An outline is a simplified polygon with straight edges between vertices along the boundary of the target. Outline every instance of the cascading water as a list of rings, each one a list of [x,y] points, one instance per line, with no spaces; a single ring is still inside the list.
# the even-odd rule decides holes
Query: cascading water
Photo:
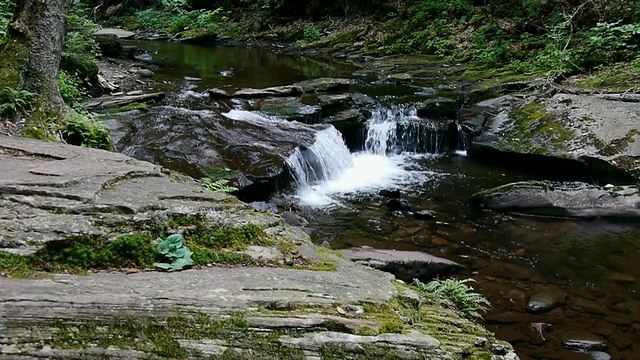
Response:
[[[345,144],[341,134],[332,126],[320,131],[316,135],[316,140],[312,146],[303,149],[297,148],[293,154],[285,161],[291,171],[298,188],[305,188],[321,181],[334,180],[348,169],[353,167],[354,165],[351,155]]]
[[[390,156],[405,153],[428,153],[433,154],[442,153],[449,150],[465,150],[468,145],[468,140],[465,132],[459,124],[452,122],[439,120],[435,121],[419,118],[415,106],[407,106],[399,105],[387,108],[381,108],[374,110],[366,125],[365,151],[376,154]]]

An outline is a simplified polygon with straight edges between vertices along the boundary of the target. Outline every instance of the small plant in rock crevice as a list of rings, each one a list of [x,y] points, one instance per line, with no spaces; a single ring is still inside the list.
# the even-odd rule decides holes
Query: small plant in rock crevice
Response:
[[[466,284],[470,282],[475,282],[474,279],[468,278],[461,280],[451,279],[441,280],[437,279],[425,284],[417,279],[414,279],[413,285],[421,292],[428,297],[441,301],[447,305],[453,306],[458,310],[464,314],[480,317],[479,311],[486,311],[491,304],[487,299],[478,293],[474,292],[474,288]]]
[[[192,253],[183,245],[183,236],[180,234],[173,234],[165,239],[161,238],[157,239],[158,243],[157,249],[160,254],[164,255],[167,260],[172,262],[155,262],[153,265],[159,268],[167,270],[171,269],[176,270],[182,270],[184,267],[193,265],[193,261],[191,257]]]
[[[202,186],[211,191],[219,193],[228,194],[238,190],[236,187],[228,185],[229,181],[228,179],[222,179],[214,180],[210,178],[202,178],[201,181]]]

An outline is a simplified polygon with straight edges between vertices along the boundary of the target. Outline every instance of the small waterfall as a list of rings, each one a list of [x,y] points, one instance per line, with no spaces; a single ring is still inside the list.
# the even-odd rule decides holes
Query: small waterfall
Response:
[[[297,148],[293,154],[285,161],[291,171],[298,188],[303,188],[320,181],[331,180],[335,179],[346,170],[355,166],[348,148],[347,149],[341,134],[332,126],[316,133],[316,140],[311,147],[303,148]]]
[[[469,144],[465,133],[457,123],[439,120],[431,120],[419,118],[415,107],[398,105],[388,108],[382,108],[374,110],[366,125],[365,151],[382,155],[395,155],[405,153],[441,153],[450,150],[465,150]]]

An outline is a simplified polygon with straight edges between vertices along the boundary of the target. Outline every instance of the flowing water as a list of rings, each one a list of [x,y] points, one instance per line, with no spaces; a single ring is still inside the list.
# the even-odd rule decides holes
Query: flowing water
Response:
[[[531,179],[530,175],[476,162],[464,154],[470,140],[456,123],[420,119],[411,104],[375,106],[362,132],[362,143],[347,145],[333,127],[317,129],[310,145],[302,146],[283,159],[295,182],[295,189],[287,192],[309,218],[315,241],[329,241],[334,248],[368,245],[373,247],[424,251],[459,262],[466,267],[456,276],[476,279],[475,288],[494,304],[484,318],[486,326],[514,345],[522,359],[606,359],[602,353],[577,352],[564,347],[566,340],[602,341],[602,349],[614,359],[640,359],[640,300],[638,280],[640,276],[640,226],[634,223],[586,222],[505,215],[474,209],[467,200],[474,191],[514,181]],[[153,53],[162,68],[155,77],[168,83],[158,85],[179,94],[172,100],[177,105],[188,90],[198,94],[207,87],[239,88],[282,85],[317,76],[345,76],[354,70],[348,65],[330,60],[278,55],[268,51],[231,48],[205,48],[163,43],[139,43]],[[415,210],[428,209],[436,213],[436,221],[421,221],[406,213],[388,210],[378,191],[397,187]],[[564,299],[553,310],[537,314],[526,312],[527,299],[542,290],[550,291]],[[215,110],[229,118],[251,119],[259,123],[268,120],[263,115],[235,109],[240,104],[230,104]],[[378,104],[387,104],[394,95],[394,86],[365,84]],[[182,80],[184,75],[204,78],[197,89],[186,89]],[[211,100],[182,105],[214,108]],[[197,130],[189,136],[203,136]],[[403,86],[398,92],[407,92]]]

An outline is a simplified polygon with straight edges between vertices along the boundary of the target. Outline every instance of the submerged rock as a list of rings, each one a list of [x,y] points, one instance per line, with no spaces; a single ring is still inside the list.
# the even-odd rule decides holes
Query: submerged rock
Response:
[[[409,211],[411,210],[411,206],[409,202],[407,200],[403,199],[395,198],[394,198],[387,200],[386,205],[389,209],[399,211]]]
[[[532,215],[569,218],[593,219],[597,218],[618,219],[640,219],[640,210],[637,206],[640,201],[639,189],[631,186],[623,186],[607,189],[584,183],[572,182],[527,181],[509,184],[486,190],[481,191],[473,195],[471,199],[476,206],[497,211],[518,213]]]
[[[605,183],[635,183],[640,177],[640,114],[637,103],[614,101],[595,96],[563,94],[558,94],[549,99],[529,102],[506,102],[499,113],[488,120],[485,133],[474,140],[468,151],[469,156],[498,163],[504,166],[515,166],[528,171],[570,180],[593,181]]]
[[[545,312],[553,309],[559,306],[563,305],[567,298],[567,294],[564,290],[558,289],[545,289],[535,293],[535,294],[530,297],[527,303],[527,310],[536,313],[541,312]]]
[[[386,250],[384,249],[357,248],[346,250],[338,250],[342,255],[355,262],[375,268],[379,270],[391,273],[401,280],[407,282],[411,282],[415,279],[427,280],[442,275],[450,274],[461,268],[462,266],[452,261],[422,252]]]

